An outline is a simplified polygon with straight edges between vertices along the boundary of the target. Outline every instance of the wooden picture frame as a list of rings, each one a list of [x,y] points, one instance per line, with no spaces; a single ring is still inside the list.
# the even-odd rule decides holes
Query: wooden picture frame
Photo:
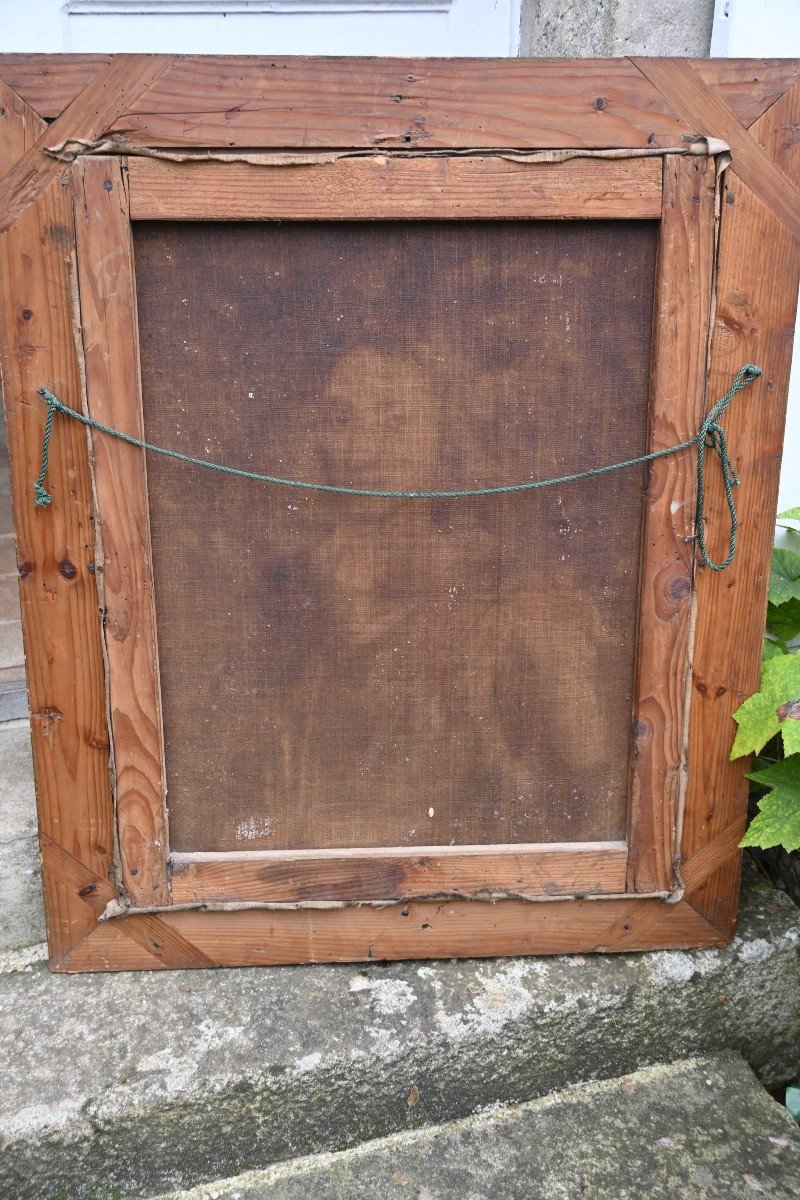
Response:
[[[258,59],[0,55],[0,355],[8,429],[51,965],[65,971],[718,946],[733,933],[746,802],[745,763],[729,763],[733,711],[757,686],[800,258],[799,154],[789,133],[800,117],[800,63],[785,61],[610,60],[593,62]],[[747,361],[764,369],[758,392],[724,418],[739,475],[740,538],[736,561],[723,573],[697,567],[693,547],[696,456],[674,455],[651,464],[642,547],[634,757],[626,841],[352,850],[169,854],[145,453],[62,418],[50,457],[51,506],[32,506],[46,412],[35,391],[46,386],[67,405],[137,438],[143,437],[131,220],[465,219],[470,217],[660,221],[649,448],[656,451],[694,436],[705,412]],[[712,553],[724,558],[727,510],[719,472],[710,469],[705,506]],[[721,142],[733,160],[719,179]]]

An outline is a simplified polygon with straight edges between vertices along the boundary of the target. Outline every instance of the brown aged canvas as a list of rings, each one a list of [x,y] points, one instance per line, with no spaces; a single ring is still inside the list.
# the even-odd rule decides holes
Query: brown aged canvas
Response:
[[[227,478],[150,456],[148,468],[171,845],[173,851],[483,844],[620,839],[625,836],[644,470],[640,468],[531,494],[432,502],[315,495]],[[646,222],[143,223],[134,227],[145,427],[148,440],[235,466],[309,480],[397,489],[443,489],[509,483],[575,471],[645,453],[657,225]]]

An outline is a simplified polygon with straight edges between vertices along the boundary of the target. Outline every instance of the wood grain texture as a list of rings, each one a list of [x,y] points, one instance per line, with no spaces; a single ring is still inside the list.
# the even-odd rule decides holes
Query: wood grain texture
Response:
[[[156,914],[140,914],[135,921],[127,922],[117,918],[116,926],[133,944],[140,968],[158,965],[170,967],[209,967],[217,964],[183,935],[180,931],[166,924]],[[102,923],[107,905],[116,899],[116,890],[105,880],[94,875],[84,863],[44,836],[42,842],[42,856],[44,869],[70,892],[72,904],[90,914],[94,919],[92,930],[79,948],[84,947],[103,930]],[[65,959],[50,963],[55,969],[60,969],[69,958],[68,954]]]
[[[620,894],[625,891],[627,848],[624,842],[553,845],[461,848],[431,847],[410,851],[374,851],[326,852],[220,855],[173,855],[171,859],[173,903],[199,902],[290,902],[403,899],[425,896],[507,892],[519,896]]]
[[[116,440],[100,436],[92,439],[96,490],[103,550],[106,649],[116,792],[116,809],[123,882],[133,901],[142,906],[167,903],[166,857],[168,852],[163,775],[163,753],[151,563],[145,453]],[[74,167],[78,267],[88,413],[95,419],[142,438],[138,348],[139,343],[130,228],[121,162],[117,159],[86,158]]]
[[[47,126],[38,115],[0,78],[0,180],[29,149]]]
[[[642,551],[635,751],[629,819],[629,889],[645,893],[672,888],[679,793],[685,778],[685,723],[686,679],[689,668],[693,565],[692,535],[696,500],[696,451],[655,461],[650,468]],[[689,439],[696,433],[704,414],[706,364],[713,284],[716,186],[714,161],[668,155],[663,162],[664,202],[660,236],[652,384],[650,447],[657,450]]]
[[[683,884],[689,894],[695,894],[722,866],[731,862],[734,857],[738,865],[741,855],[737,852],[742,835],[744,823],[742,819],[729,827],[718,837],[702,846],[682,864],[681,873]],[[732,890],[736,899],[738,883]]]
[[[182,57],[113,123],[113,130],[147,145],[246,147],[534,147],[679,145],[688,128],[659,93],[627,60],[509,60],[306,58]]]
[[[57,117],[75,97],[111,60],[112,56],[95,54],[0,54],[0,74],[40,116],[50,119]],[[743,125],[749,126],[799,78],[797,60],[773,58],[769,59],[690,59],[690,63],[706,83],[718,90]],[[385,90],[390,93],[392,84],[396,84],[398,69],[406,68],[405,74],[413,73],[414,66],[421,64],[429,70],[435,71],[437,60],[421,60],[399,63],[393,60],[371,59],[368,63],[374,72],[383,71],[386,77]],[[532,74],[543,68],[550,75],[560,70],[566,73],[575,72],[575,64],[511,59],[512,74],[517,75],[521,65]],[[474,69],[474,60],[450,60],[448,68],[453,78],[461,61],[467,73]],[[215,94],[212,87],[204,97],[206,106]],[[213,64],[214,56],[204,56],[203,64]],[[490,122],[493,115],[491,109],[484,114],[484,121]],[[248,70],[248,59],[239,59],[244,71]],[[498,64],[493,69],[499,75]],[[228,67],[231,59],[224,59]]]
[[[132,157],[128,161],[132,220],[305,220],[525,218],[650,219],[661,216],[661,162],[656,158],[619,160],[577,159],[556,165],[513,162],[489,156],[475,158],[349,159],[309,166],[273,167],[241,163],[202,162],[191,164]]]
[[[708,59],[689,59],[689,63],[708,88],[720,96],[745,128],[750,126],[791,87],[800,80],[800,60],[788,58],[758,59],[723,58]]]
[[[750,132],[783,172],[796,182],[800,181],[800,83],[797,83],[782,99],[780,103],[772,105],[751,128]]]
[[[753,135],[745,130],[724,100],[706,86],[684,59],[634,59],[641,71],[693,125],[697,133],[722,138],[731,148],[735,173],[762,202],[789,230],[796,239],[800,239],[800,188],[781,168]]]
[[[154,967],[196,967],[198,954],[217,966],[248,966],[298,963],[372,961],[595,952],[622,952],[724,945],[725,939],[687,903],[668,904],[656,899],[533,902],[507,900],[494,903],[477,901],[419,902],[380,908],[360,907],[323,910],[250,910],[235,912],[179,912],[147,918],[134,915],[105,922],[55,969],[62,971],[116,971]],[[184,956],[165,946],[167,932],[174,932],[193,948]]]
[[[112,60],[111,54],[0,54],[0,76],[8,83],[39,117],[51,120],[59,116]]]
[[[110,65],[99,72],[54,123],[42,131],[34,144],[0,180],[0,232],[8,228],[48,185],[64,173],[64,163],[47,153],[48,148],[57,146],[65,139],[93,140],[103,133],[114,120],[172,61],[169,57],[126,55],[114,56]]]
[[[722,395],[735,372],[747,361],[761,366],[765,374],[726,414],[725,427],[742,483],[735,496],[741,522],[735,562],[721,575],[700,568],[697,573],[698,608],[689,735],[689,773],[682,853],[687,862],[720,839],[729,857],[720,863],[717,850],[710,851],[719,868],[702,884],[688,886],[689,901],[719,929],[731,937],[735,926],[740,852],[730,840],[730,831],[742,832],[746,815],[748,759],[728,761],[735,730],[732,713],[758,686],[764,616],[769,575],[800,266],[800,248],[784,224],[732,170],[725,177],[718,264],[716,317],[713,334],[709,396]],[[784,169],[798,170],[797,156],[780,149],[785,137],[781,131],[797,111],[798,95],[794,88],[766,114],[765,127],[754,126],[752,132],[774,154],[783,154]],[[718,471],[712,471],[706,496],[712,555],[724,553],[729,519]]]
[[[105,879],[110,871],[114,838],[108,772],[108,740],[97,593],[93,576],[95,542],[85,434],[71,422],[59,422],[51,453],[49,478],[55,498],[48,509],[34,508],[32,486],[38,473],[45,412],[35,390],[42,385],[54,389],[70,406],[81,406],[81,389],[71,317],[73,222],[69,191],[57,183],[40,196],[0,240],[0,358],[7,425],[40,832],[78,857],[95,875]],[[55,961],[93,929],[94,915],[57,876],[45,869],[44,882],[50,953]]]
[[[49,878],[56,880],[72,893],[72,903],[78,909],[82,904],[91,909],[96,918],[100,917],[109,903],[117,899],[117,891],[110,879],[96,874],[81,860],[77,858],[62,846],[53,841],[47,834],[41,833],[41,854],[43,870]]]

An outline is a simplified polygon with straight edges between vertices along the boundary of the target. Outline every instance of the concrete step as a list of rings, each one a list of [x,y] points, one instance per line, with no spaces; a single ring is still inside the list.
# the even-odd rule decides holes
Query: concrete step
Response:
[[[44,940],[45,932],[37,833],[35,794],[31,760],[30,731],[26,720],[3,723],[8,713],[9,695],[14,696],[4,686],[0,669],[0,952],[16,949]]]
[[[800,1130],[782,1107],[772,1100],[740,1057],[730,1054],[649,1067],[623,1078],[578,1086],[520,1106],[498,1108],[458,1121],[386,1137],[340,1153],[318,1155],[158,1199],[163,1200],[431,1200],[721,1200],[789,1200],[800,1197]]]
[[[729,947],[711,951],[432,963],[69,976],[50,976],[41,950],[15,951],[0,959],[0,1196],[23,1200],[140,1198],[308,1155],[468,1116],[488,1104],[517,1104],[585,1080],[614,1078],[650,1064],[728,1049],[738,1050],[769,1086],[800,1074],[800,908],[751,875],[744,886],[739,932]]]

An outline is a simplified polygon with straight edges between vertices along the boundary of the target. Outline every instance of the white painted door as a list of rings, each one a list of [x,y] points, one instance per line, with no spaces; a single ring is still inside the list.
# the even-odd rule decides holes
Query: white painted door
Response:
[[[440,56],[516,56],[519,48],[520,0],[0,0],[0,52],[178,52],[188,53]]]

